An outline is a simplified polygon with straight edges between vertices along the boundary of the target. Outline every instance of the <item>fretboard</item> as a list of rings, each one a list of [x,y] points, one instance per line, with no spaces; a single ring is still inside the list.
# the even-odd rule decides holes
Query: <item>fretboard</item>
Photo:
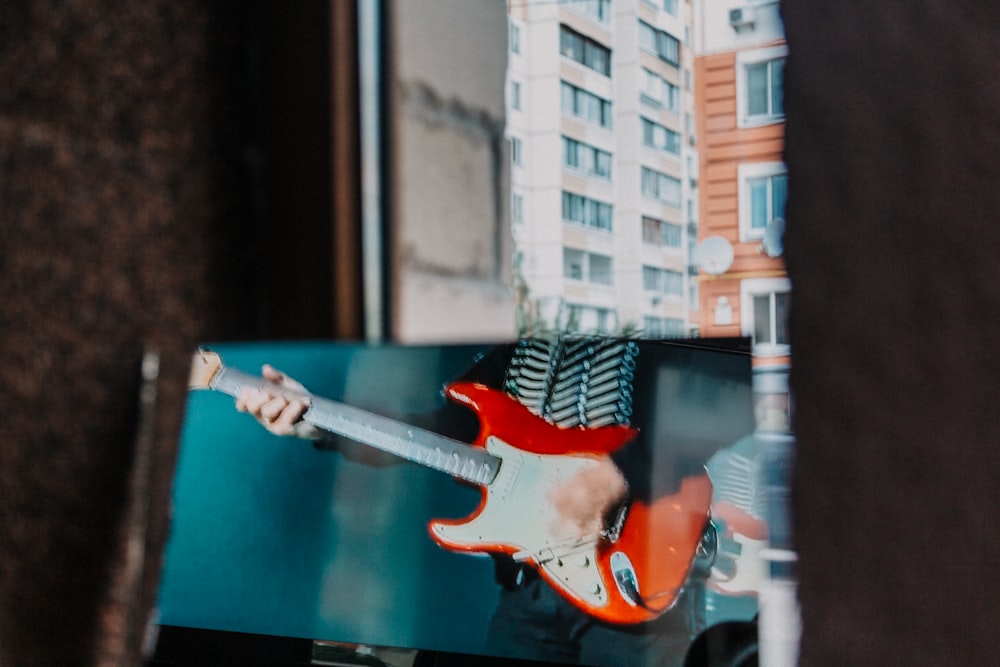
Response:
[[[370,412],[311,394],[303,394],[282,388],[262,378],[224,365],[215,375],[210,384],[211,389],[236,397],[244,387],[261,388],[268,386],[289,397],[306,397],[310,405],[302,419],[325,431],[336,434],[478,485],[486,485],[493,481],[499,469],[500,459],[480,448]]]

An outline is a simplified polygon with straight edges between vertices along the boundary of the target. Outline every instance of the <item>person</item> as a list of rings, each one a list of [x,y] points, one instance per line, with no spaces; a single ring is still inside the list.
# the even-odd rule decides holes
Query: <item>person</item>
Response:
[[[693,579],[670,610],[651,621],[629,626],[598,621],[566,600],[539,575],[536,569],[499,554],[495,558],[496,579],[500,587],[499,600],[488,629],[486,647],[490,654],[570,664],[637,666],[682,664],[687,646],[700,627],[701,583]],[[556,337],[541,339],[523,339],[510,346],[500,346],[465,377],[501,389],[544,419],[561,426],[599,426],[630,423],[634,410],[651,401],[635,401],[637,342],[610,338]],[[650,471],[650,442],[641,442],[597,458],[597,462],[555,488],[550,499],[564,525],[572,526],[578,538],[596,537],[606,525],[608,515],[629,496],[649,497],[658,493]],[[237,396],[235,408],[254,417],[262,426],[275,435],[322,441],[326,435],[301,417],[309,406],[308,399],[296,397],[307,392],[299,382],[267,364],[260,372],[274,387],[246,388]],[[689,471],[673,470],[668,478],[705,472],[696,465]]]

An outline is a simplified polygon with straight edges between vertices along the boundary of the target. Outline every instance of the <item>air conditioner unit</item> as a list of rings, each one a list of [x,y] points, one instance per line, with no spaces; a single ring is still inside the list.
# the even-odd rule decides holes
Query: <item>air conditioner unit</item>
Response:
[[[737,30],[748,27],[752,27],[754,23],[754,10],[750,7],[733,8],[729,12],[729,22],[732,27]]]

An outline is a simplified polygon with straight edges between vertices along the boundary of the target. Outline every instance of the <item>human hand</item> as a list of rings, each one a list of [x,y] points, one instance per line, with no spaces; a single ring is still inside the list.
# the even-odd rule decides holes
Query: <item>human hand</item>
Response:
[[[318,439],[322,433],[317,427],[302,420],[302,416],[309,406],[308,392],[303,385],[269,365],[263,365],[262,370],[262,377],[277,386],[266,386],[262,388],[243,388],[236,399],[236,409],[251,415],[270,432],[276,435],[289,436],[312,440]]]
[[[609,457],[604,456],[596,459],[594,464],[585,467],[553,490],[551,500],[562,524],[575,531],[578,538],[585,539],[597,537],[605,527],[605,518],[611,509],[623,500],[628,490],[626,481],[621,471]]]

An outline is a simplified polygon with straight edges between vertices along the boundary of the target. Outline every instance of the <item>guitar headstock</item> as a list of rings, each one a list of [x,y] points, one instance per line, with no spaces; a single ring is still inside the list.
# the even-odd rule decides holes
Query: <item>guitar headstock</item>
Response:
[[[209,389],[213,379],[223,366],[222,360],[219,354],[206,349],[200,349],[193,355],[188,384],[189,390],[202,389]]]

